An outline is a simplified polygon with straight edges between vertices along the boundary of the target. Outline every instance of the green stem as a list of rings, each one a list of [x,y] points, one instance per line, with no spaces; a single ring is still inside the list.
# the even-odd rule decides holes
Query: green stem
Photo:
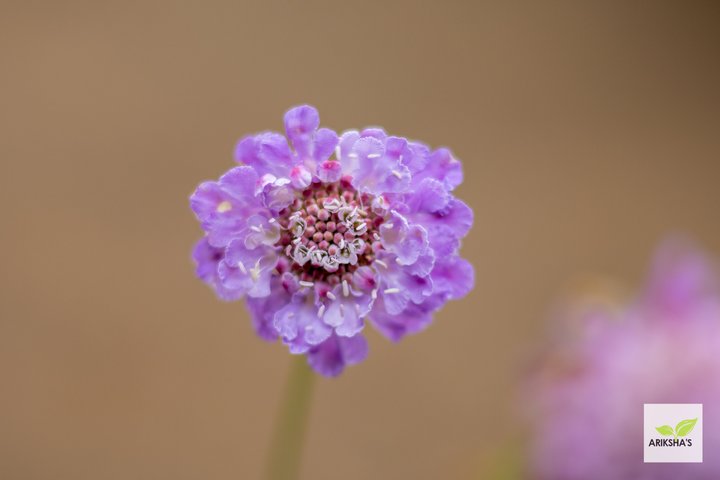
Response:
[[[274,434],[270,448],[265,479],[270,480],[293,480],[299,477],[299,473],[302,456],[303,439],[308,421],[308,413],[310,409],[314,379],[314,374],[307,365],[305,356],[296,356],[294,360],[289,374],[281,407],[276,422]]]

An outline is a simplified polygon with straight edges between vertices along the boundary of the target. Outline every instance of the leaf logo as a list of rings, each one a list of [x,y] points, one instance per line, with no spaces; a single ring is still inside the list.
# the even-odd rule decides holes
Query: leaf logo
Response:
[[[676,426],[674,430],[670,425],[664,425],[659,427],[655,427],[657,432],[664,436],[672,436],[675,438],[680,437],[684,437],[690,434],[694,428],[699,418],[694,419],[688,419],[680,421]]]
[[[696,424],[698,420],[697,418],[693,419],[684,420],[680,422],[676,425],[675,432],[676,436],[680,437],[684,437],[688,435],[692,431]]]

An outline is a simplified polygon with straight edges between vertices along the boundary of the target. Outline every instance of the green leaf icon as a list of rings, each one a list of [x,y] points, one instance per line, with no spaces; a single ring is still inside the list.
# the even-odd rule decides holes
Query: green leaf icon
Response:
[[[675,433],[672,427],[668,425],[665,425],[660,427],[656,427],[656,429],[661,435],[666,436],[674,436]]]
[[[688,435],[693,429],[696,424],[698,419],[697,418],[693,419],[689,419],[681,421],[677,424],[675,429],[676,435],[680,437],[684,437]]]

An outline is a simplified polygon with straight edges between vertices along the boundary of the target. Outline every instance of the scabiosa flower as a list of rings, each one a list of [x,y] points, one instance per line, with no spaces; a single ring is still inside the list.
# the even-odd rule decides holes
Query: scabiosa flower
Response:
[[[360,362],[367,356],[367,344],[362,331],[368,322],[393,341],[426,328],[434,313],[447,301],[465,296],[474,285],[473,267],[458,255],[461,240],[468,232],[473,222],[473,211],[451,193],[462,181],[461,165],[446,148],[432,151],[423,144],[392,136],[377,128],[346,132],[340,136],[328,128],[319,128],[319,113],[311,106],[299,106],[285,113],[286,137],[276,132],[265,132],[240,139],[235,151],[237,165],[215,181],[202,182],[190,198],[191,206],[205,233],[193,252],[198,277],[211,286],[222,300],[245,299],[259,337],[272,341],[280,338],[293,354],[306,354],[311,367],[326,377],[340,374],[345,366]]]
[[[707,480],[720,478],[720,456],[713,454],[720,450],[720,416],[712,409],[720,403],[720,291],[716,269],[709,259],[686,244],[674,241],[666,244],[658,251],[647,286],[640,297],[628,304],[608,301],[602,298],[580,303],[570,316],[576,332],[560,342],[532,380],[527,393],[528,403],[535,429],[531,445],[533,478],[541,480]],[[702,464],[643,464],[643,403],[703,403],[707,408],[703,426],[705,458]]]

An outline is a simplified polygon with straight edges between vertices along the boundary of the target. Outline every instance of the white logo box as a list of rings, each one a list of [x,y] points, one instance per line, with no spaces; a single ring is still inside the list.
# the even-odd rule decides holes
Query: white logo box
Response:
[[[644,404],[644,463],[702,463],[703,459],[703,404]],[[667,440],[671,441],[676,438],[672,435],[663,435],[657,431],[656,427],[669,426],[675,429],[679,422],[697,418],[697,422],[690,432],[685,436],[678,436],[676,440],[684,440],[685,446],[651,446],[651,440]]]

